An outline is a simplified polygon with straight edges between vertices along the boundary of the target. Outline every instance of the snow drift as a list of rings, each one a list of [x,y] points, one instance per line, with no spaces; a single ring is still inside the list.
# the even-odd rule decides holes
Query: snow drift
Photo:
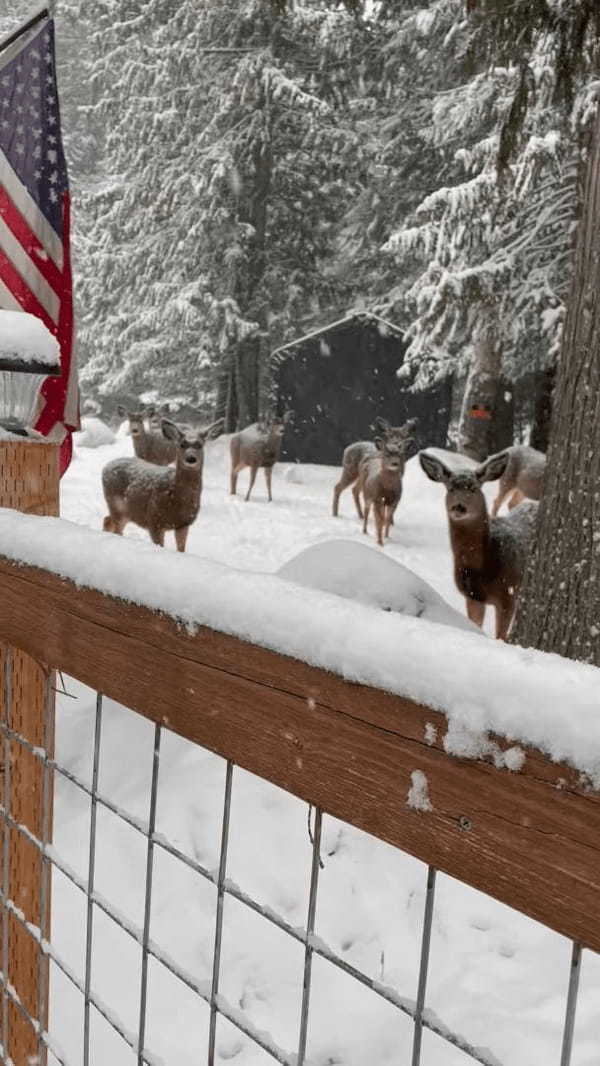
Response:
[[[448,604],[430,585],[412,571],[375,548],[352,541],[336,539],[312,545],[299,553],[279,569],[278,576],[299,585],[327,592],[383,610],[481,634],[481,630]]]

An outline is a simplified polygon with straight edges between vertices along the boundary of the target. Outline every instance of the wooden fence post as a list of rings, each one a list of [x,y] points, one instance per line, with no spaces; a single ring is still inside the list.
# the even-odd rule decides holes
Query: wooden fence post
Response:
[[[41,954],[34,938],[6,907],[4,893],[25,919],[49,939],[50,925],[50,866],[24,834],[9,826],[4,817],[0,817],[0,888],[2,892],[1,920],[0,969],[29,1015],[38,1020],[44,1032],[48,1026],[48,959]],[[54,679],[45,666],[17,649],[0,645],[0,703],[1,721],[38,748],[46,747],[52,756],[54,747]],[[38,515],[59,515],[59,480],[58,447],[53,444],[0,440],[0,506]],[[4,770],[0,793],[0,802],[17,824],[25,826],[38,840],[51,841],[53,780],[46,783],[46,801],[44,805],[44,763],[16,741],[4,740],[0,744],[0,756]],[[3,985],[1,1024],[4,1059],[21,1066],[34,1062],[44,1066],[47,1056],[32,1026],[7,994]]]

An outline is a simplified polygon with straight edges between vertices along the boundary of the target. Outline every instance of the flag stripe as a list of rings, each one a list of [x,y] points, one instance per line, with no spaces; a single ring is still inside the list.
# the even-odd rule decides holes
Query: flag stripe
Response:
[[[60,307],[60,302],[57,294],[50,286],[30,257],[11,231],[2,217],[0,217],[0,245],[4,252],[38,301],[43,307],[54,324],[58,323]]]
[[[2,279],[0,277],[0,308],[10,310],[22,311],[23,309],[12,293]]]
[[[33,263],[59,297],[62,293],[64,282],[63,277],[49,257],[43,246],[26,221],[9,198],[4,188],[0,185],[0,215],[24,249],[32,258]]]
[[[4,153],[0,150],[0,186],[3,186],[10,198],[57,267],[60,272],[63,268],[63,249],[61,239],[47,220],[11,166]]]
[[[0,277],[16,298],[21,306],[21,310],[25,310],[41,319],[49,330],[56,335],[56,326],[27,284],[26,284],[0,246]]]

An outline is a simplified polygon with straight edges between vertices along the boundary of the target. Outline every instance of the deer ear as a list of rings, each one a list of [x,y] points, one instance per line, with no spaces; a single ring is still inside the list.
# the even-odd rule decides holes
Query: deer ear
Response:
[[[183,435],[177,425],[171,421],[163,418],[161,421],[161,429],[165,438],[176,443],[183,439]]]
[[[419,459],[422,469],[430,480],[447,484],[451,476],[451,472],[440,460],[426,452],[419,452]]]
[[[223,431],[224,418],[220,418],[206,428],[202,433],[204,440],[212,440],[218,438]]]
[[[381,416],[377,416],[374,421],[373,426],[376,432],[381,433],[385,433],[391,428],[389,422]]]
[[[374,439],[374,443],[378,451],[382,451],[384,446],[384,442],[382,438],[380,437],[375,437]]]
[[[473,472],[480,483],[499,479],[505,471],[510,457],[507,449],[490,457]]]
[[[117,407],[117,411],[118,415],[122,418],[126,418],[128,414],[126,408],[122,405],[120,403]]]

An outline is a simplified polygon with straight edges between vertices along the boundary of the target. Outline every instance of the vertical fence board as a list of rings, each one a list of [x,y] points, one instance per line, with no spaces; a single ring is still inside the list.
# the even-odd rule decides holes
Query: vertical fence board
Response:
[[[0,506],[13,508],[30,514],[57,515],[59,510],[58,448],[54,445],[0,440]],[[52,680],[46,668],[21,650],[0,647],[3,671],[8,658],[10,681],[8,690],[1,688],[2,720],[38,748],[47,743],[52,757],[54,742],[54,702]],[[50,895],[50,868],[43,863],[38,850],[13,828],[9,833],[9,896],[26,920],[41,929],[42,936],[49,937]],[[43,1029],[47,1028],[48,961],[40,958],[35,941],[12,914],[8,914],[8,974],[4,975],[28,1013],[39,1021]],[[11,763],[9,803],[10,812],[17,823],[24,825],[39,839],[51,836],[52,816],[52,788],[48,789],[50,809],[43,818],[44,769],[40,761],[16,742],[11,741],[8,747]],[[45,1051],[32,1027],[13,1002],[8,1001],[8,1032],[3,1035],[6,1055],[18,1065],[33,1061],[45,1066]],[[45,877],[45,906],[42,914],[42,884]]]

